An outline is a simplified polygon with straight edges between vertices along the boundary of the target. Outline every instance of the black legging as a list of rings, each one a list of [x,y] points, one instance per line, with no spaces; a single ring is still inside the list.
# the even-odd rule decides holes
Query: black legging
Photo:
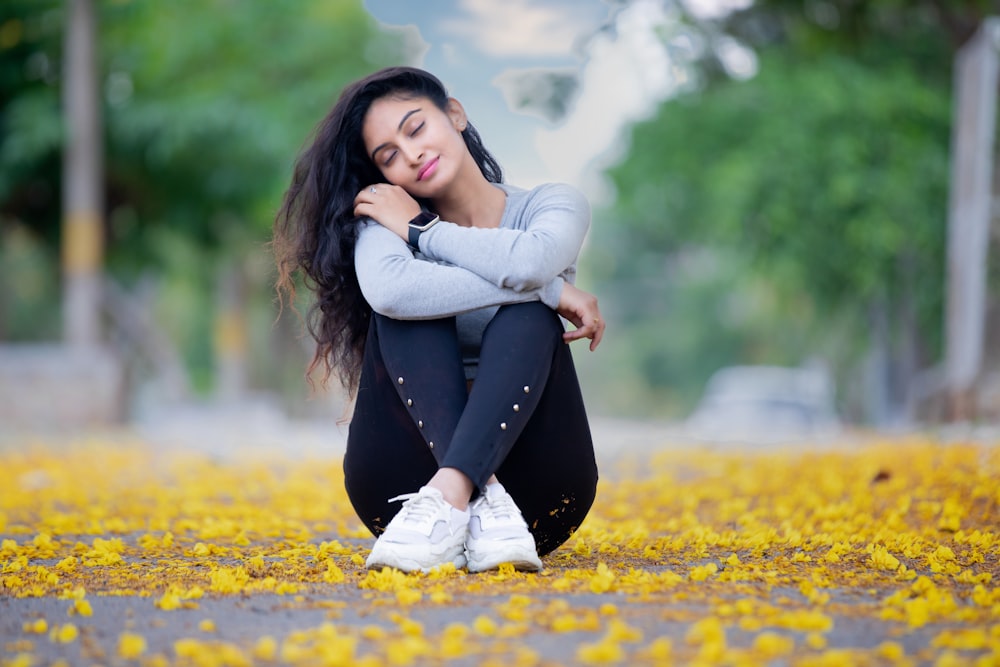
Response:
[[[346,491],[360,519],[378,536],[401,506],[387,501],[398,495],[417,491],[441,467],[454,467],[466,474],[479,491],[494,472],[518,505],[535,539],[540,556],[563,544],[580,525],[594,501],[598,475],[590,430],[569,346],[562,341],[563,326],[554,311],[539,302],[502,306],[484,331],[476,380],[468,391],[454,318],[400,321],[374,314],[369,330],[360,381],[344,461]]]

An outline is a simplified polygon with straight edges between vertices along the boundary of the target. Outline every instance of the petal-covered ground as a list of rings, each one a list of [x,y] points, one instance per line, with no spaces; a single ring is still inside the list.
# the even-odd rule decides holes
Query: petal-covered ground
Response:
[[[666,447],[605,463],[594,510],[573,539],[546,559],[543,573],[439,571],[426,575],[366,571],[362,563],[373,540],[356,519],[344,492],[340,458],[261,456],[239,461],[187,450],[167,450],[119,437],[65,444],[12,443],[0,448],[0,659],[2,665],[496,665],[659,664],[744,665],[1000,665],[1000,447],[912,439],[776,450]]]

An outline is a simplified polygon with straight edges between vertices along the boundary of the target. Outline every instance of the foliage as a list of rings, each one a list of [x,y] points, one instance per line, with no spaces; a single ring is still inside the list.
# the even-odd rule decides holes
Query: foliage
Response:
[[[60,150],[62,131],[58,110],[57,74],[62,22],[57,0],[11,0],[0,5],[0,338],[33,336],[52,337],[60,330],[56,310],[52,303],[58,287],[54,265],[57,260],[55,213],[59,198]],[[32,233],[21,224],[12,224],[13,219],[29,222],[46,220],[49,224],[32,224]]]
[[[62,127],[59,113],[58,74],[63,19],[56,0],[14,0],[0,6],[0,217],[14,216],[29,222],[44,219],[55,221],[54,210],[59,198],[58,176],[60,167],[59,154],[62,137]],[[32,224],[37,231],[46,226],[50,241],[54,239],[53,225]]]
[[[178,233],[212,249],[244,236],[263,238],[295,154],[309,129],[321,118],[345,81],[389,60],[396,51],[379,33],[360,3],[299,0],[242,3],[236,12],[227,0],[162,2],[136,0],[99,4],[101,65],[106,131],[109,253],[114,266],[134,268],[158,257],[161,233]],[[10,205],[27,185],[18,175],[17,166],[49,167],[37,177],[46,180],[51,192],[58,191],[58,153],[61,138],[58,99],[61,30],[65,19],[60,2],[15,4],[5,24],[22,25],[25,38],[4,51],[3,66],[5,139],[0,154],[5,178],[0,184],[0,199],[12,214],[25,212]],[[50,240],[58,228],[58,198],[51,197],[44,208],[19,217]],[[37,69],[44,70],[43,80],[29,80]],[[17,64],[24,63],[21,80],[16,76]]]
[[[233,3],[229,0],[111,0],[97,3],[100,81],[105,133],[107,269],[119,280],[132,285],[152,274],[160,284],[155,310],[171,338],[180,344],[197,379],[210,373],[213,354],[212,320],[220,271],[230,270],[244,273],[247,298],[271,306],[270,274],[249,257],[261,255],[295,156],[346,82],[402,58],[404,45],[381,32],[359,1],[288,0]],[[36,252],[48,256],[47,270],[55,274],[59,243],[62,124],[60,102],[62,43],[67,4],[58,0],[16,0],[0,7],[0,236],[14,238],[13,227],[28,228]],[[53,330],[30,325],[24,314],[38,310],[37,301],[0,305],[0,338],[42,338]],[[41,301],[54,311],[59,296],[53,289]],[[4,271],[3,284],[20,280]],[[264,317],[266,331],[275,317]]]
[[[794,51],[806,56],[835,51],[860,63],[878,65],[893,60],[913,63],[926,75],[942,80],[950,70],[951,61],[947,55],[967,40],[986,17],[998,13],[997,0],[756,0],[747,8],[725,17],[721,27],[728,33],[749,44],[760,47],[772,44],[786,44]]]
[[[903,280],[917,279],[926,292],[941,276],[944,205],[946,196],[949,101],[909,71],[875,72],[838,58],[804,64],[763,57],[760,74],[752,82],[732,82],[694,98],[682,98],[664,107],[658,118],[634,128],[632,141],[640,149],[610,173],[620,198],[619,217],[629,225],[634,249],[670,250],[684,243],[729,245],[749,251],[787,280],[806,287],[823,306],[835,309],[874,297],[882,289],[899,292]],[[906,254],[924,269],[922,276],[900,276],[899,261]]]
[[[730,21],[730,29],[759,37],[758,74],[745,81],[705,76],[702,90],[667,101],[653,118],[632,128],[630,153],[607,173],[618,196],[596,233],[615,237],[597,241],[602,250],[590,260],[609,278],[608,300],[621,303],[627,336],[660,303],[689,288],[682,273],[659,270],[662,280],[635,280],[652,266],[668,266],[699,248],[737,267],[714,274],[729,282],[729,290],[706,296],[700,311],[673,309],[660,326],[665,338],[691,327],[714,333],[679,344],[663,342],[658,349],[673,358],[671,376],[659,374],[642,359],[634,361],[653,388],[668,383],[693,397],[711,370],[725,364],[753,362],[796,363],[812,352],[822,352],[841,368],[855,360],[871,343],[867,324],[873,311],[886,311],[892,334],[916,339],[920,365],[936,361],[940,340],[950,121],[950,49],[942,33],[929,40],[927,23],[915,20],[909,25],[873,21],[866,32],[853,17],[837,30],[816,28],[797,2],[763,2]],[[763,316],[773,319],[768,327],[733,326],[719,339],[720,305],[746,291],[746,284],[763,284],[771,296]],[[897,18],[912,11],[894,3],[883,3],[876,9]],[[688,359],[704,360],[695,371]]]

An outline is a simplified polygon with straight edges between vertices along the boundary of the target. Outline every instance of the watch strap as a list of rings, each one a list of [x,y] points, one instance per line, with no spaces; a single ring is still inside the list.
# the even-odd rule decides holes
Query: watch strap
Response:
[[[422,232],[419,228],[412,225],[410,225],[408,229],[408,243],[412,248],[417,249],[419,248],[419,239]]]
[[[425,211],[420,214],[412,219],[408,225],[408,244],[415,249],[419,249],[419,239],[421,234],[429,229],[441,219],[436,214],[427,221],[428,215]]]

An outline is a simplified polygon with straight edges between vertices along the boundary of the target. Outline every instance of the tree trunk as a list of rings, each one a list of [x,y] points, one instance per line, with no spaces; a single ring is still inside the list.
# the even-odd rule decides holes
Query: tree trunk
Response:
[[[248,353],[249,343],[247,333],[247,291],[246,278],[242,263],[234,258],[222,263],[217,274],[217,294],[214,326],[215,360],[216,364],[215,393],[220,400],[226,402],[236,402],[245,397],[248,387]]]
[[[987,261],[992,198],[992,181],[998,78],[998,59],[996,43],[1000,36],[1000,19],[992,18],[984,21],[978,32],[959,52],[955,65],[956,86],[952,144],[952,165],[948,227],[948,251],[945,371],[949,408],[947,418],[954,420],[974,418],[975,386],[981,372],[985,325]]]
[[[909,427],[917,420],[920,398],[917,392],[918,378],[922,366],[921,351],[921,341],[914,289],[916,274],[916,265],[911,252],[907,248],[899,262],[901,292],[897,306],[897,393],[900,406],[899,417],[903,425]]]
[[[890,330],[888,306],[884,297],[874,298],[868,309],[870,331],[868,349],[864,364],[864,394],[865,398],[864,415],[867,422],[877,427],[887,427],[892,420],[892,399],[890,383],[891,363]]]
[[[103,255],[103,207],[102,186],[103,178],[102,129],[96,51],[96,17],[92,0],[67,0],[67,20],[64,53],[63,109],[67,134],[64,153],[63,176],[62,266],[63,272],[63,328],[65,342],[74,347],[89,347],[100,343],[101,270]]]

